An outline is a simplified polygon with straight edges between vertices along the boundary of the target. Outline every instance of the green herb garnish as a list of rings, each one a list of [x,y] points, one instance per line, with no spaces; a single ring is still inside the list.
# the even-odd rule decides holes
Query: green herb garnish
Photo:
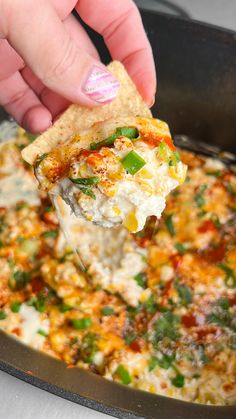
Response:
[[[180,163],[180,156],[178,152],[177,151],[173,151],[175,152],[172,152],[172,154],[171,158],[169,162],[169,166],[176,166],[179,161]]]
[[[30,279],[30,275],[28,272],[17,270],[19,271],[14,272],[13,274],[9,280],[9,285],[12,290],[17,290],[17,291],[21,290],[26,287]]]
[[[7,315],[6,314],[3,310],[0,310],[0,320],[2,320],[6,319]]]
[[[42,329],[38,329],[37,333],[42,336],[47,337],[48,336],[47,332]]]
[[[157,305],[155,300],[154,295],[151,295],[146,301],[144,304],[144,306],[147,312],[151,314],[154,314],[155,313],[157,309]]]
[[[56,230],[50,230],[45,232],[41,235],[45,238],[57,238],[58,234],[58,231]]]
[[[20,311],[21,303],[22,302],[17,301],[13,301],[10,305],[11,311],[15,313],[18,313]]]
[[[142,272],[138,273],[138,274],[134,276],[134,279],[140,287],[144,288],[146,287],[147,277],[146,273],[145,272]]]
[[[92,325],[92,321],[91,318],[87,317],[79,319],[72,319],[71,321],[74,328],[78,330],[85,329],[91,326]]]
[[[123,384],[127,385],[131,383],[132,381],[131,377],[128,371],[123,365],[119,365],[116,370],[116,373],[119,378],[122,382]]]
[[[134,139],[138,138],[139,134],[139,132],[137,128],[133,127],[119,127],[115,130],[117,131],[105,139],[99,142],[92,142],[90,145],[90,149],[93,150],[98,150],[102,147],[108,147],[113,145],[115,140],[121,136],[122,136],[126,137],[130,139]]]
[[[73,309],[74,308],[69,305],[65,303],[61,303],[59,307],[60,308],[60,312],[63,313],[64,313]]]
[[[35,168],[39,168],[38,167],[45,158],[48,157],[48,153],[45,153],[43,154],[36,159],[35,164]]]
[[[230,306],[230,300],[226,298],[222,297],[220,298],[217,300],[216,299],[215,305],[216,305],[220,307],[224,310],[228,310]]]
[[[173,214],[169,214],[165,220],[165,223],[167,228],[169,232],[172,237],[175,236],[176,233],[173,221]]]
[[[176,249],[178,252],[179,253],[182,255],[183,255],[185,254],[187,250],[184,244],[177,242],[178,243],[174,243],[176,244],[174,245]]]
[[[222,175],[222,171],[220,170],[214,170],[212,171],[208,171],[207,170],[206,175],[211,176],[213,176],[217,178],[221,176]]]
[[[101,309],[101,314],[104,316],[109,316],[114,314],[114,311],[113,307],[110,306],[106,306]]]
[[[198,207],[200,208],[204,206],[205,204],[205,199],[203,195],[203,194],[207,188],[207,186],[208,185],[204,184],[199,187],[194,199],[197,206]]]
[[[155,322],[154,326],[155,330],[155,334],[153,342],[154,344],[159,342],[160,341],[164,338],[168,338],[171,340],[175,340],[179,337],[179,333],[177,331],[177,326],[179,322],[179,317],[178,317],[171,312],[170,311],[166,311],[160,315],[159,319]]]
[[[180,299],[181,300],[181,304],[185,306],[189,305],[192,301],[192,294],[190,288],[187,286],[182,284],[178,284],[177,282],[176,287],[177,291]]]
[[[98,184],[100,180],[101,179],[97,176],[93,176],[95,177],[84,178],[80,178],[72,179],[74,178],[69,178],[73,183],[84,186],[93,186]]]
[[[225,279],[225,283],[228,288],[235,288],[236,286],[236,276],[232,268],[231,269],[228,265],[221,263],[220,262],[217,266],[221,269],[226,273]]]
[[[182,388],[184,386],[185,382],[185,378],[182,374],[178,373],[172,380],[171,378],[171,382],[175,387],[179,388]]]
[[[121,161],[121,163],[126,171],[132,175],[136,174],[146,163],[144,159],[138,154],[134,151],[132,149]]]

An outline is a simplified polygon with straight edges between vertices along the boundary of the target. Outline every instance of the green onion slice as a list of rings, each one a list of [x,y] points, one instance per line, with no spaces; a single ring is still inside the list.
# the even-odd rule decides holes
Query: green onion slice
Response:
[[[73,183],[84,186],[91,186],[95,185],[99,183],[100,179],[98,176],[93,176],[95,177],[84,178],[80,178],[72,179],[74,178],[69,178]]]
[[[125,170],[132,175],[136,174],[146,163],[144,159],[138,154],[134,151],[130,151],[121,161],[122,164]]]
[[[139,137],[139,132],[137,128],[135,127],[117,127],[116,132],[105,139],[99,142],[92,142],[90,145],[90,149],[93,150],[98,150],[102,147],[108,147],[113,145],[115,140],[121,136],[127,137],[127,138],[131,139],[135,139]]]
[[[43,160],[48,156],[48,153],[45,153],[43,154],[36,159],[35,164],[35,168],[39,168],[38,167]]]
[[[80,330],[85,329],[91,326],[92,325],[92,321],[91,318],[87,317],[79,319],[72,319],[72,324],[75,329]]]
[[[116,368],[116,373],[118,377],[119,377],[122,382],[122,383],[127,385],[131,383],[132,380],[130,375],[128,371],[123,365],[119,365],[117,369]]]

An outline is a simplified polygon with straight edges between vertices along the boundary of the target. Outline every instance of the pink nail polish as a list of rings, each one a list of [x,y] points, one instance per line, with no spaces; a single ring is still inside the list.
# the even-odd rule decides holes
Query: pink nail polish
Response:
[[[120,85],[119,81],[109,72],[99,67],[94,66],[91,71],[82,89],[82,90],[90,99],[102,104],[106,104],[111,102],[117,95],[118,90]]]

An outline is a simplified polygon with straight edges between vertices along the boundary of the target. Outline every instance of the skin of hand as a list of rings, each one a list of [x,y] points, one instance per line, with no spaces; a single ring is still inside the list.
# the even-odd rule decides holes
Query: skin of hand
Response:
[[[151,48],[145,33],[138,10],[132,0],[121,0],[117,1],[105,0],[0,0],[0,103],[16,120],[20,124],[33,133],[40,133],[49,127],[54,119],[72,102],[91,107],[97,106],[108,103],[114,99],[119,87],[118,81],[109,73],[101,62],[95,47],[82,27],[71,13],[74,7],[85,23],[102,35],[113,59],[121,60],[126,68],[144,99],[149,105],[153,105],[156,86],[156,78],[155,67]]]

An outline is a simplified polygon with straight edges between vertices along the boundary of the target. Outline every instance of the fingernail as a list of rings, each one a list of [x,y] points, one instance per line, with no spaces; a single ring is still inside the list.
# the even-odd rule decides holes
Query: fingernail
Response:
[[[85,93],[90,99],[102,104],[106,104],[111,102],[112,100],[116,98],[117,94],[120,84],[118,80],[109,72],[99,67],[94,66],[90,72],[88,77],[82,89],[83,93]]]

